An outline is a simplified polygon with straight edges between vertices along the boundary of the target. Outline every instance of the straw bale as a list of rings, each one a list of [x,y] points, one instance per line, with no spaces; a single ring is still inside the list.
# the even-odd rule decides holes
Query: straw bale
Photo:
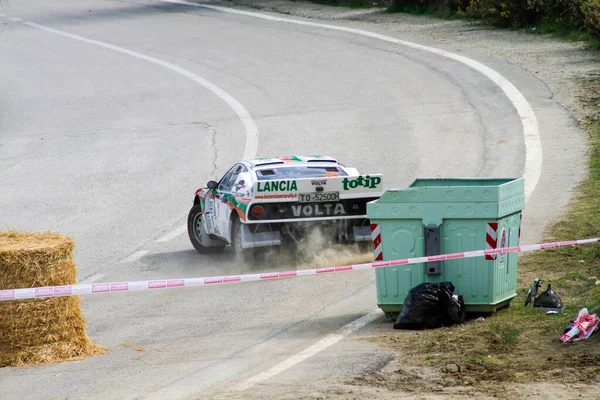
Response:
[[[81,312],[79,296],[33,299],[0,302],[0,366],[34,364],[58,362],[88,355],[99,354],[105,349],[92,344],[86,333],[86,324]],[[74,243],[72,239],[55,233],[21,233],[10,231],[0,233],[0,289],[67,285],[76,283],[76,268],[73,258]]]

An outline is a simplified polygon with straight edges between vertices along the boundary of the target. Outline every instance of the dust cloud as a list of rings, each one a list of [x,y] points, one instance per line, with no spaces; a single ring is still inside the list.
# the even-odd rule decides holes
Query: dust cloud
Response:
[[[361,251],[358,245],[333,244],[330,239],[320,229],[313,229],[309,234],[298,243],[293,246],[269,249],[266,254],[267,258],[276,257],[280,260],[279,268],[294,270],[320,268],[353,264],[372,262],[374,258],[371,249]]]

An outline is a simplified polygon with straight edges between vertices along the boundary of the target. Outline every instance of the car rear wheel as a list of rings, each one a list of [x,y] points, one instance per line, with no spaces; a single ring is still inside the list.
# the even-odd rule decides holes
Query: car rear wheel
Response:
[[[231,233],[232,242],[231,245],[233,249],[235,255],[241,256],[246,252],[242,246],[241,229],[242,229],[241,222],[239,218],[234,218],[231,225],[232,232]]]
[[[237,260],[249,263],[255,263],[260,261],[262,257],[259,257],[260,249],[252,248],[242,248],[242,223],[239,217],[235,216],[232,222],[231,227],[231,244],[235,257]]]
[[[222,250],[225,246],[204,246],[202,243],[202,236],[206,237],[207,234],[204,228],[202,209],[201,204],[195,204],[191,209],[188,215],[187,228],[188,226],[188,233],[190,240],[196,251],[202,254],[205,254],[211,251],[218,250]]]

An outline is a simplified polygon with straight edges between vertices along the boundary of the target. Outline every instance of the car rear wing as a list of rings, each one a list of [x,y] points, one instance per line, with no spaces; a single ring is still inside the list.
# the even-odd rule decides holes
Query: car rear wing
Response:
[[[262,180],[255,183],[252,188],[251,194],[253,203],[264,202],[294,202],[299,201],[300,194],[315,193],[322,193],[335,192],[339,193],[339,199],[359,198],[370,197],[378,197],[383,193],[382,186],[382,174],[334,177],[302,178],[298,179],[278,180]]]

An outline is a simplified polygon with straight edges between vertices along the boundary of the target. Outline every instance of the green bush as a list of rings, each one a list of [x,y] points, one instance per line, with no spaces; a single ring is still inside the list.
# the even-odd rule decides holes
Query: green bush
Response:
[[[600,0],[393,0],[390,10],[418,14],[457,15],[476,20],[483,20],[489,23],[506,27],[522,28],[527,27],[537,27],[539,32],[586,31],[595,39],[600,40]]]
[[[392,4],[398,8],[415,8],[426,9],[439,10],[460,11],[464,11],[469,4],[470,0],[394,0]]]
[[[377,6],[388,7],[392,4],[392,0],[308,0],[313,3],[327,5],[332,6],[336,6],[352,8],[368,8],[373,6]]]
[[[530,8],[527,0],[471,0],[465,11],[467,17],[475,19],[481,19],[499,25],[507,27],[521,27],[529,25],[535,22],[536,18],[536,14],[534,10]]]
[[[390,6],[390,11],[408,12],[410,13],[417,14],[430,13],[443,7],[444,0],[394,0],[391,7]]]
[[[581,0],[581,10],[583,17],[584,24],[589,34],[595,39],[600,40],[600,0]]]
[[[579,30],[583,28],[583,14],[580,6],[582,2],[587,0],[528,0],[528,5],[538,16],[539,22],[554,30]]]

